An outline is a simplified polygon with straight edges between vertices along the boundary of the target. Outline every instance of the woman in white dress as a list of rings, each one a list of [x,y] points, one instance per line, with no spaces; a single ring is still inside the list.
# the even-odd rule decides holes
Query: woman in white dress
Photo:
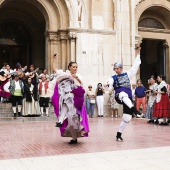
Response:
[[[35,115],[40,115],[40,111],[39,102],[37,101],[35,101],[34,96],[34,91],[35,89],[33,84],[31,84],[31,80],[33,79],[29,78],[28,78],[25,83],[24,86],[24,93],[25,97],[24,95],[25,98],[23,100],[22,112],[22,116]]]

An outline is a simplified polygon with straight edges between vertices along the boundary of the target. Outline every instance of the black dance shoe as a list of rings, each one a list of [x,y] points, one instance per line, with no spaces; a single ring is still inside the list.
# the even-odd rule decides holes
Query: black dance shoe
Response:
[[[168,125],[168,122],[162,122],[158,125]]]
[[[77,139],[75,140],[69,140],[71,141],[67,144],[77,144]]]
[[[123,133],[117,132],[116,140],[120,142],[123,142],[123,137],[122,139],[121,134]]]
[[[18,111],[18,117],[21,117],[22,116],[20,111],[19,113]]]
[[[63,124],[60,122],[56,122],[56,126],[54,127],[62,127]]]
[[[148,123],[154,123],[154,120],[151,119],[146,122]]]
[[[133,106],[131,109],[131,110],[135,115],[138,119],[142,113],[139,111]]]
[[[159,122],[157,118],[154,122],[154,124],[159,124]]]
[[[15,112],[14,114],[14,119],[18,118],[17,117],[17,114]]]

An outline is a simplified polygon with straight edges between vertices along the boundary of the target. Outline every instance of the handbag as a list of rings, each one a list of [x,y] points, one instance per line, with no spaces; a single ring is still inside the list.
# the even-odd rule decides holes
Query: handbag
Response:
[[[95,104],[96,100],[95,102],[95,99],[90,99],[90,103],[93,104]]]

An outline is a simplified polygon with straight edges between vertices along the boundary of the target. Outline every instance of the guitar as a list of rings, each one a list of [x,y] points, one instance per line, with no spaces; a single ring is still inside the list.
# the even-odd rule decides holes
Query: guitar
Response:
[[[19,76],[19,78],[23,78],[25,74],[24,72],[27,68],[27,66],[26,66],[21,70],[20,70],[17,72]]]
[[[24,76],[24,72],[27,68],[27,66],[25,66],[22,70],[11,72],[13,73],[5,73],[4,76],[0,75],[0,81],[4,81],[9,78],[11,78],[12,75],[18,74],[20,79],[21,78]]]
[[[30,78],[32,78],[36,75],[34,74],[40,69],[39,68],[35,69],[33,72],[29,72],[32,74],[28,77]]]

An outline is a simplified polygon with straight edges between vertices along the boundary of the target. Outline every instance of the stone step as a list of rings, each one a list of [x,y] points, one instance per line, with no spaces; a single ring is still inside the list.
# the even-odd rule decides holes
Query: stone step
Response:
[[[50,117],[44,116],[41,116],[37,117],[17,117],[15,120],[14,117],[0,117],[0,121],[2,122],[3,121],[11,121],[22,122],[37,121],[55,121],[56,120],[56,116],[48,116]]]
[[[2,118],[4,121],[5,117],[7,118],[12,117],[13,117],[14,114],[13,113],[12,107],[11,103],[0,103],[0,120]],[[50,116],[54,116],[54,109],[51,103],[50,105],[49,112]]]

